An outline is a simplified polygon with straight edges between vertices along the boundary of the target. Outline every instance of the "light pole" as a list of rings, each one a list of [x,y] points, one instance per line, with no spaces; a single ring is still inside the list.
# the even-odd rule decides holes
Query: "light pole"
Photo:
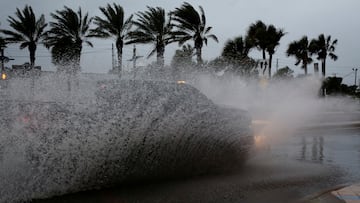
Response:
[[[356,87],[357,74],[358,68],[354,68],[351,70],[355,71],[355,77],[354,84]]]

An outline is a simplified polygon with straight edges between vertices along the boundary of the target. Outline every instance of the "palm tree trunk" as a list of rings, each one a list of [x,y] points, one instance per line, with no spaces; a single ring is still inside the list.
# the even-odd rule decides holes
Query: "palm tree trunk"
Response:
[[[31,68],[33,68],[35,64],[35,60],[36,44],[34,43],[30,43],[30,45],[28,47],[30,55],[30,64]]]
[[[272,61],[273,55],[271,54],[269,54],[269,60],[268,69],[268,73],[269,79],[271,79],[271,75]]]
[[[196,49],[197,63],[197,65],[201,65],[203,63],[202,56],[202,49],[198,47]]]
[[[326,65],[326,60],[325,57],[322,61],[322,74],[325,79],[326,73],[326,67],[325,69]]]
[[[161,68],[165,67],[164,66],[164,58],[165,46],[163,45],[158,45],[157,50],[157,65]]]
[[[195,39],[195,43],[194,46],[196,50],[197,61],[197,65],[199,66],[203,63],[202,56],[202,48],[203,44],[202,44],[203,42],[201,37],[199,36]]]
[[[117,52],[118,66],[118,70],[116,71],[118,74],[121,79],[122,71],[122,57],[123,49],[122,51],[123,47],[123,41],[120,39],[118,39],[116,43]]]
[[[263,48],[262,53],[263,62],[260,63],[260,67],[262,70],[265,64],[266,56],[265,48],[264,50]],[[265,69],[264,71],[263,69],[263,75],[264,73]]]
[[[303,62],[302,66],[304,70],[305,75],[307,75],[308,74],[307,67],[308,62],[307,59],[303,59],[302,64]]]
[[[76,53],[74,64],[75,62],[74,66],[75,70],[74,68],[74,74],[76,74],[80,72],[81,70],[80,64],[81,60],[82,43],[82,42],[83,41],[80,41],[76,43],[75,51],[75,55]]]
[[[266,58],[266,53],[264,48],[262,51],[263,60],[267,59]]]

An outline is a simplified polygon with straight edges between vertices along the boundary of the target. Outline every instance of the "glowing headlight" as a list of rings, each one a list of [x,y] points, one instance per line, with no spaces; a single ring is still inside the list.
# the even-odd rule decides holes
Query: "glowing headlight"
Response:
[[[1,73],[1,78],[2,80],[6,80],[7,78],[7,77],[6,73]]]
[[[179,80],[178,79],[177,84],[185,84],[187,82],[183,80]]]

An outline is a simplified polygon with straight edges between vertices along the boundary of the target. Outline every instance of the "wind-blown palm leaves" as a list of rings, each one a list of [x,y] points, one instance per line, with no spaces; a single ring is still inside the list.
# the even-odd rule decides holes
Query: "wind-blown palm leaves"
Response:
[[[101,18],[97,16],[94,19],[94,23],[98,28],[91,30],[93,36],[100,38],[109,38],[114,37],[116,42],[115,43],[117,51],[118,65],[118,70],[112,70],[121,74],[122,62],[122,57],[124,41],[130,31],[132,24],[132,19],[133,15],[130,15],[125,21],[124,16],[124,11],[121,6],[114,3],[112,8],[111,4],[107,4],[107,7],[101,7],[99,8],[102,13],[106,18]]]
[[[262,53],[263,60],[266,60],[266,51],[269,55],[269,66],[268,73],[270,79],[271,77],[272,58],[276,48],[279,44],[280,40],[285,34],[285,32],[281,29],[277,29],[274,25],[270,25],[268,26],[261,21],[257,21],[256,23],[250,25],[250,26],[247,33],[247,39],[250,44],[254,47],[256,47],[263,52]]]
[[[45,45],[49,48],[51,48],[53,63],[60,66],[61,68],[65,68],[67,72],[76,72],[80,70],[80,60],[83,42],[91,47],[93,46],[91,42],[87,40],[90,37],[89,28],[92,18],[88,17],[88,12],[83,16],[81,9],[76,12],[70,8],[65,6],[63,10],[58,10],[54,13],[50,13],[55,22],[51,22],[50,25],[51,29],[47,32],[47,36],[45,41]]]
[[[126,42],[126,44],[138,43],[147,44],[153,44],[154,47],[148,56],[149,57],[156,53],[157,55],[157,64],[160,68],[164,66],[164,58],[165,46],[173,42],[174,42],[172,30],[172,27],[170,23],[170,18],[166,18],[166,14],[164,9],[159,7],[151,7],[147,6],[148,10],[143,12],[139,12],[136,14],[138,18],[135,22],[134,20],[132,24],[136,26],[135,30],[129,33],[129,41]]]
[[[266,34],[267,28],[267,26],[260,20],[255,23],[251,24],[248,29],[246,38],[252,47],[255,47],[262,51],[262,56],[265,61],[266,58],[266,54],[267,42],[266,38],[267,32]]]
[[[302,63],[302,68],[304,69],[305,73],[306,76],[307,74],[307,65],[312,63],[312,61],[310,49],[310,44],[308,39],[307,36],[303,36],[299,41],[294,41],[290,43],[286,52],[287,54],[287,56],[293,56],[296,58],[296,62],[295,65],[300,65],[298,64]]]
[[[276,50],[275,51],[276,47],[281,43],[279,43],[281,39],[285,34],[285,33],[282,29],[278,29],[274,26],[273,25],[269,25],[267,29],[267,46],[266,51],[268,52],[269,56],[269,66],[268,72],[269,78],[271,78],[271,74],[272,62],[273,56]]]
[[[228,60],[232,61],[241,60],[246,57],[247,57],[251,47],[249,45],[243,38],[242,35],[231,40],[228,40],[225,45],[222,52],[222,57],[223,57]]]
[[[226,42],[221,55],[224,60],[225,60],[226,64],[232,66],[234,72],[238,73],[241,75],[245,75],[249,76],[253,70],[256,66],[256,65],[255,61],[248,56],[251,46],[249,42],[241,36],[239,36]]]
[[[194,42],[194,47],[196,51],[197,61],[198,65],[202,64],[203,60],[202,59],[202,50],[203,44],[207,45],[208,39],[212,39],[217,42],[219,42],[217,38],[214,34],[210,34],[212,27],[206,27],[206,20],[205,13],[202,7],[199,5],[200,14],[195,10],[193,6],[186,2],[179,8],[176,8],[171,14],[172,18],[175,22],[175,26],[179,29],[174,33],[176,34],[175,39],[181,45],[187,41],[192,39]]]
[[[325,38],[324,34],[320,34],[317,39],[313,39],[310,43],[310,50],[312,54],[317,54],[317,59],[322,61],[322,74],[324,78],[326,74],[326,62],[327,56],[331,57],[329,58],[335,61],[338,59],[338,56],[334,54],[335,50],[335,46],[337,45],[338,40],[336,39],[332,41],[331,37],[330,35],[326,37]]]
[[[37,48],[37,44],[43,39],[44,35],[44,30],[47,25],[45,22],[45,18],[43,14],[37,19],[33,11],[31,6],[26,5],[22,11],[17,8],[16,13],[15,11],[16,18],[9,16],[8,21],[10,26],[14,30],[1,30],[1,32],[8,36],[5,38],[6,42],[11,43],[20,43],[20,49],[28,48],[30,55],[30,63],[31,67],[34,67],[35,61],[35,53]]]

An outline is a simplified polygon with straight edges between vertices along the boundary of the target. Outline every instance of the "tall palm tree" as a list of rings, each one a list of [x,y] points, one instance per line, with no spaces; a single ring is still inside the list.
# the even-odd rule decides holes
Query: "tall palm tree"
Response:
[[[302,63],[302,68],[304,69],[305,73],[306,76],[307,74],[307,65],[312,63],[312,61],[310,49],[310,44],[307,36],[303,36],[300,40],[291,42],[288,47],[287,52],[286,50],[287,56],[293,56],[296,58],[296,62],[295,65],[300,65],[298,64]]]
[[[250,25],[247,32],[246,40],[249,42],[250,46],[255,47],[261,51],[263,60],[266,60],[266,54],[267,42],[266,38],[267,32],[266,34],[267,29],[267,25],[261,21],[259,19],[258,21]]]
[[[198,66],[203,63],[202,56],[202,50],[203,44],[207,45],[208,39],[212,39],[216,42],[218,42],[218,38],[214,34],[210,34],[212,27],[206,27],[206,19],[204,9],[199,5],[200,13],[196,11],[192,5],[186,2],[185,1],[180,8],[176,8],[171,14],[173,19],[176,23],[175,25],[178,29],[176,33],[175,39],[179,42],[179,45],[183,45],[187,41],[191,39],[194,41],[194,47],[196,51],[197,61]]]
[[[131,28],[132,24],[132,19],[133,15],[130,15],[125,21],[124,16],[124,11],[121,6],[114,3],[112,8],[111,4],[107,4],[107,7],[99,7],[100,10],[105,17],[106,18],[101,18],[97,16],[94,19],[94,23],[98,28],[90,30],[95,37],[102,38],[108,38],[115,37],[115,43],[117,51],[118,65],[118,70],[113,70],[121,75],[122,63],[122,56],[123,50],[124,40],[127,36]]]
[[[247,37],[246,37],[250,45],[259,49],[262,53],[262,57],[265,62],[266,60],[266,52],[268,52],[269,56],[269,67],[268,71],[269,75],[269,79],[271,76],[271,70],[272,58],[276,48],[279,44],[280,39],[285,35],[285,32],[281,29],[277,29],[274,25],[270,25],[268,26],[260,20],[250,25],[248,30],[247,33]],[[261,65],[261,69],[263,65],[263,63],[262,62]],[[263,70],[265,73],[266,67]]]
[[[330,35],[326,37],[325,38],[324,34],[320,34],[317,39],[313,39],[310,43],[310,50],[312,54],[317,54],[317,59],[321,61],[322,65],[322,74],[324,78],[326,74],[326,62],[327,56],[331,57],[329,58],[335,61],[338,59],[338,56],[334,54],[335,50],[335,46],[336,46],[338,41],[337,39],[333,40],[332,40]]]
[[[267,35],[267,44],[266,51],[268,52],[269,56],[268,72],[269,78],[271,78],[271,74],[272,62],[273,56],[276,50],[276,48],[279,44],[281,39],[285,34],[283,30],[282,29],[278,29],[273,25],[269,25],[267,28],[266,37]]]
[[[164,66],[164,58],[165,46],[173,42],[173,38],[172,27],[170,23],[170,18],[166,18],[166,14],[164,9],[160,7],[151,7],[147,6],[148,10],[143,12],[139,12],[136,14],[138,18],[137,20],[132,22],[136,27],[134,31],[128,33],[128,39],[130,40],[125,43],[128,44],[138,43],[147,44],[153,44],[154,47],[148,56],[149,59],[153,54],[157,53],[157,64],[160,68]]]
[[[85,43],[91,47],[93,46],[91,42],[87,39],[92,36],[90,34],[90,24],[92,20],[87,13],[83,16],[81,9],[80,7],[77,12],[68,7],[64,6],[64,10],[58,10],[54,13],[51,13],[52,18],[56,21],[50,23],[51,28],[47,33],[45,41],[44,41],[46,46],[51,49],[52,57],[55,64],[59,65],[63,68],[67,67],[67,71],[74,72],[80,71],[80,60],[83,43]]]
[[[9,43],[20,43],[20,49],[28,48],[30,55],[30,64],[33,68],[35,64],[35,55],[38,43],[43,39],[44,35],[44,30],[47,25],[45,22],[45,18],[43,14],[37,19],[33,11],[31,6],[26,5],[22,11],[17,8],[16,13],[15,11],[16,18],[9,16],[8,21],[10,26],[14,30],[1,30],[1,32],[8,36],[4,39]]]

